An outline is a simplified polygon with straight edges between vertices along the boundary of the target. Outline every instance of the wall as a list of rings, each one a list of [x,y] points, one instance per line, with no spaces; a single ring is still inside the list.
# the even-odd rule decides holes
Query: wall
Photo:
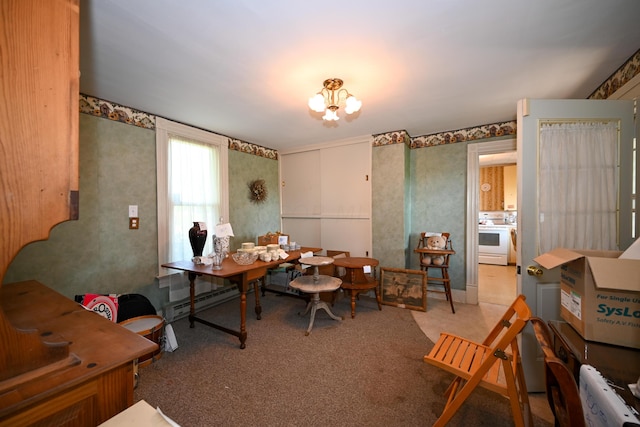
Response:
[[[54,227],[48,240],[29,244],[19,252],[7,271],[5,282],[36,279],[69,297],[86,293],[127,293],[133,289],[145,294],[152,287],[157,270],[157,247],[155,157],[155,135],[154,131],[80,113],[79,125],[80,159],[80,212],[78,220],[66,222]],[[128,208],[129,204],[138,204],[141,227],[137,230],[128,230]]]
[[[29,244],[20,251],[9,267],[4,279],[5,284],[34,278],[70,298],[77,294],[92,293],[139,293],[148,297],[158,310],[168,302],[168,288],[159,288],[156,279],[158,271],[157,249],[156,163],[154,130],[86,114],[80,114],[80,216],[78,221],[66,222],[54,227],[48,240]],[[230,195],[230,220],[236,237],[231,239],[232,249],[266,231],[279,228],[278,161],[242,152],[229,150]],[[266,180],[269,193],[268,201],[257,206],[249,201],[247,183],[259,178]],[[128,230],[128,205],[138,204],[141,227],[137,230]]]
[[[504,166],[490,166],[488,167],[481,167],[479,173],[479,183],[480,187],[479,196],[479,207],[481,211],[500,211],[504,210]]]
[[[442,232],[449,232],[456,255],[451,258],[451,266],[449,270],[452,290],[466,290],[465,257],[466,234],[465,230],[466,208],[466,177],[467,143],[462,143],[440,145],[421,149],[411,150],[411,198],[412,202],[411,217],[411,229],[408,249],[411,253],[409,268],[414,269],[419,269],[418,257],[412,252],[417,246],[420,233],[425,231]]]
[[[124,115],[135,119],[118,121],[119,114],[102,114],[99,108],[80,104],[86,114],[80,114],[80,220],[61,224],[53,229],[49,240],[31,243],[18,254],[6,273],[5,283],[29,279],[36,279],[69,297],[90,292],[123,294],[140,293],[148,297],[158,310],[169,302],[168,288],[159,288],[156,279],[157,270],[155,132],[152,125],[141,115]],[[381,267],[419,269],[414,250],[421,231],[450,231],[457,254],[452,260],[451,276],[453,290],[464,290],[466,285],[465,269],[466,155],[466,142],[448,143],[444,139],[433,145],[412,147],[413,141],[405,132],[395,133],[390,144],[373,146],[372,155],[372,222],[373,256],[379,259]],[[230,203],[230,219],[235,235],[231,240],[231,250],[237,249],[243,241],[255,241],[257,235],[280,229],[280,211],[278,161],[249,145],[230,139],[229,163]],[[259,204],[250,202],[247,184],[256,179],[265,179],[269,195],[266,202]],[[131,203],[139,206],[140,230],[128,230],[128,207]]]
[[[242,152],[229,150],[229,172],[230,216],[229,221],[233,228],[235,236],[230,240],[230,246],[232,251],[240,247],[242,242],[257,242],[257,236],[267,233],[280,230],[280,206],[278,161]],[[257,179],[264,179],[266,184],[268,197],[265,202],[257,204],[250,201],[248,183]]]
[[[408,231],[410,227],[410,220],[411,200],[409,192],[409,149],[405,143],[375,147],[372,151],[372,231],[373,257],[379,260],[381,267],[404,268],[407,261]]]
[[[410,138],[404,131],[374,137],[372,182],[373,200],[373,256],[379,260],[381,267],[419,269],[418,256],[413,252],[423,231],[450,232],[456,254],[451,260],[450,276],[452,280],[452,289],[462,291],[466,289],[465,257],[466,185],[467,142],[439,143],[409,150]]]
[[[517,165],[509,165],[504,167],[504,206],[505,210],[515,211],[517,208]]]

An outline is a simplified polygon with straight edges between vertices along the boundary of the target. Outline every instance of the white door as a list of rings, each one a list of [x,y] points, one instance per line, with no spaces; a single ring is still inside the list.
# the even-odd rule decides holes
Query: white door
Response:
[[[304,246],[322,247],[323,249],[348,251],[354,256],[372,256],[371,209],[371,138],[367,136],[329,143],[298,151],[281,153],[280,169],[281,183],[281,208],[282,230],[298,243]]]
[[[619,227],[620,249],[626,248],[631,242],[631,178],[633,143],[633,101],[585,100],[520,100],[518,104],[517,118],[518,182],[518,227],[519,231],[517,253],[518,291],[526,296],[526,301],[534,315],[546,320],[559,319],[560,296],[559,291],[559,273],[555,271],[536,270],[543,275],[528,275],[528,267],[539,267],[533,260],[538,254],[537,228],[540,221],[537,202],[538,198],[539,128],[542,121],[572,122],[587,119],[614,120],[619,121],[620,166],[621,176],[617,187],[610,190],[619,193],[620,212]],[[532,328],[528,327],[522,335],[522,359],[527,385],[530,392],[544,391],[544,381],[542,357]]]

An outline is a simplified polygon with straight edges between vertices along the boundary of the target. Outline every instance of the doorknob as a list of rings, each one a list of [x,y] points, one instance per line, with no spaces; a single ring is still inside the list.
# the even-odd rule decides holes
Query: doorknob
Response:
[[[527,273],[532,276],[540,276],[543,274],[543,270],[541,268],[534,266],[528,266],[527,269]]]

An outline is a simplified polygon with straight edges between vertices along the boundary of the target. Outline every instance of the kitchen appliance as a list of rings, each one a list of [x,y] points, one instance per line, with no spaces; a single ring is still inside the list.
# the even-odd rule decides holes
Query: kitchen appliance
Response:
[[[478,226],[479,231],[478,238],[478,262],[483,264],[508,265],[508,257],[510,241],[511,237],[510,232],[510,227],[506,225],[481,225]]]

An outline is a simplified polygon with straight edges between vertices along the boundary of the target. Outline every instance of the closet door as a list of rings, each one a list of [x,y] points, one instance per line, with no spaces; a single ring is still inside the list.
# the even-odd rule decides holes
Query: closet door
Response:
[[[321,238],[320,232],[321,199],[320,150],[310,150],[289,154],[281,155],[280,160],[281,194],[281,215],[282,231],[288,234],[292,240],[304,246],[320,247]]]
[[[321,158],[319,150],[308,151],[284,155],[280,159],[281,193],[281,212],[283,216],[313,216],[318,217],[321,213],[321,173],[320,164]]]
[[[321,201],[323,218],[368,218],[371,210],[371,188],[370,184],[371,152],[367,143],[360,143],[328,148],[321,151],[321,158],[322,194]]]
[[[280,163],[282,183],[281,201],[282,205],[282,229],[301,245],[322,247],[323,249],[348,250],[355,256],[371,256],[371,139],[367,137],[340,143],[329,144],[313,150],[282,154]]]

